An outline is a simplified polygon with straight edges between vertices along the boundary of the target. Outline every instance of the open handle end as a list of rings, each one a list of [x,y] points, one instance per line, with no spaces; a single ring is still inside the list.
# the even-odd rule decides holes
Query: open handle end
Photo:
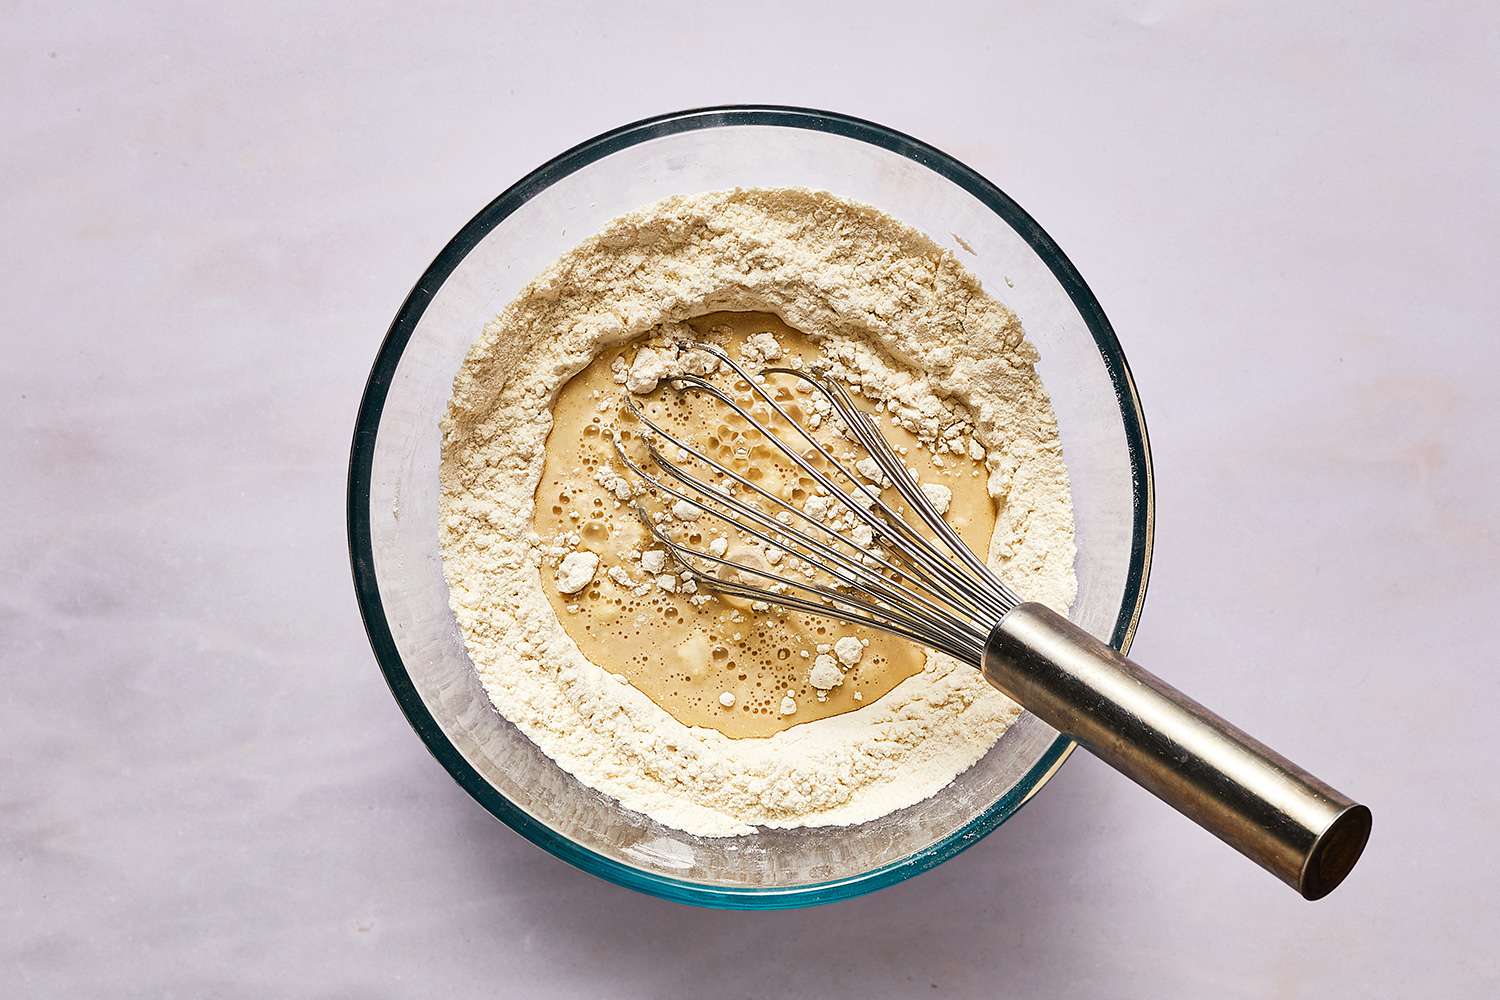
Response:
[[[1297,888],[1304,898],[1311,901],[1320,899],[1332,892],[1344,880],[1362,855],[1371,833],[1373,818],[1369,808],[1361,804],[1353,804],[1344,809],[1314,842],[1308,853]]]

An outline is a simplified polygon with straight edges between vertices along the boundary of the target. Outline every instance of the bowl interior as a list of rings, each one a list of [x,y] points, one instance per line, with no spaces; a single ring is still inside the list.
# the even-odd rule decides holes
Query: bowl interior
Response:
[[[1149,550],[1150,486],[1144,432],[1127,370],[1097,304],[1046,235],[999,192],[955,161],[887,129],[834,116],[783,109],[727,109],[674,116],[628,127],[570,151],[531,175],[481,213],[443,252],[403,308],[379,356],[360,416],[351,471],[350,532],[356,582],[374,647],[397,697],[423,739],[460,782],[493,813],[559,856],[618,882],[683,901],[735,906],[796,906],[870,890],[930,867],[978,839],[1009,816],[1059,764],[1071,745],[1038,719],[1024,714],[980,763],[928,801],[858,827],[767,831],[736,839],[699,838],[662,826],[575,781],[493,709],[469,664],[449,603],[436,537],[439,425],[455,372],[482,326],[550,262],[614,217],[670,195],[736,187],[803,185],[872,204],[952,247],[992,292],[1015,310],[1042,356],[1041,372],[1058,416],[1076,506],[1079,595],[1069,617],[1094,634],[1126,646],[1141,602]]]

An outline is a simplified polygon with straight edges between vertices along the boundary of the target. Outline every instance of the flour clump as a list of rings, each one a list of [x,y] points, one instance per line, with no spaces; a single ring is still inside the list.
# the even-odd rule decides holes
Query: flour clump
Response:
[[[573,552],[564,557],[558,568],[556,576],[556,586],[561,593],[572,594],[582,590],[592,580],[600,559],[592,552]]]

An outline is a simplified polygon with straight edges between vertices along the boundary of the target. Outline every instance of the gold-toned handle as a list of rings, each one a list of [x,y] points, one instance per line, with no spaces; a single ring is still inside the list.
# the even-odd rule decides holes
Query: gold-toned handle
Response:
[[[1008,613],[992,631],[983,656],[983,672],[992,685],[1309,898],[1324,897],[1342,882],[1363,851],[1371,829],[1371,810],[1345,796],[1042,605],[1027,602]]]

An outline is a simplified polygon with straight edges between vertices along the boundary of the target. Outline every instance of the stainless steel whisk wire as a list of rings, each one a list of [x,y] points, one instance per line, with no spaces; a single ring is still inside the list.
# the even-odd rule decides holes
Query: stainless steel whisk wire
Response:
[[[849,516],[832,526],[665,428],[626,394],[626,407],[647,431],[640,436],[657,475],[629,455],[618,428],[612,438],[619,460],[651,488],[761,544],[768,569],[680,541],[664,526],[684,523],[664,510],[652,514],[632,499],[633,509],[695,584],[721,594],[872,627],[940,651],[979,668],[989,683],[1312,900],[1338,886],[1362,853],[1372,825],[1370,811],[1251,737],[1055,612],[1017,596],[943,518],[869,414],[859,408],[841,382],[794,367],[771,367],[760,375],[788,375],[822,398],[842,425],[834,431],[864,450],[881,474],[877,486],[867,485],[779,403],[758,378],[714,344],[691,342],[681,346],[718,358],[766,407],[765,420],[713,383],[694,373],[668,376],[672,390],[705,393],[738,416]],[[925,536],[882,496],[889,486],[932,536]],[[800,451],[766,425],[780,420],[807,445]],[[685,455],[709,469],[717,482],[688,470]],[[867,545],[854,534],[860,524],[871,531]],[[669,458],[658,444],[677,449]],[[847,536],[839,529],[857,521]]]
[[[633,460],[616,436],[616,453],[632,472],[657,490],[793,557],[795,566],[811,567],[878,604],[833,588],[732,560],[677,541],[640,507],[636,508],[654,535],[698,582],[721,592],[865,625],[937,648],[977,667],[991,625],[1021,600],[976,557],[932,505],[868,415],[858,409],[842,385],[790,367],[767,368],[764,374],[783,374],[802,381],[827,401],[849,435],[876,463],[883,475],[954,558],[939,552],[872,488],[866,486],[748,372],[714,344],[690,343],[685,346],[716,356],[853,489],[841,486],[716,385],[696,375],[676,375],[667,380],[674,389],[706,393],[746,422],[830,498],[871,529],[882,548],[859,547],[819,520],[667,430],[627,398],[627,407],[651,434],[644,443],[652,462],[686,490],[676,488]],[[655,440],[660,439],[771,506],[776,516],[693,474],[663,454]],[[737,579],[703,571],[702,562],[735,572]],[[767,587],[744,582],[746,576],[767,580]],[[825,537],[814,536],[796,525],[803,524]],[[971,571],[968,575],[955,565],[954,557]]]

